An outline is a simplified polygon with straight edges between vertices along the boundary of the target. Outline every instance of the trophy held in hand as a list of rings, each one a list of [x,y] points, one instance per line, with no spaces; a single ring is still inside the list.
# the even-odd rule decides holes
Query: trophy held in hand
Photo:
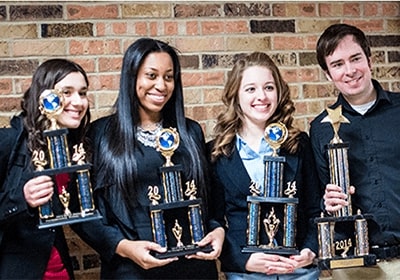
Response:
[[[204,228],[201,207],[201,199],[196,197],[197,189],[194,180],[186,182],[186,188],[184,192],[183,190],[181,177],[182,165],[173,163],[171,159],[175,151],[179,145],[179,135],[176,129],[168,128],[163,128],[157,136],[156,142],[158,151],[164,156],[166,160],[164,165],[160,167],[162,188],[155,186],[149,186],[148,198],[151,202],[150,207],[150,213],[152,225],[153,237],[154,241],[163,247],[168,248],[166,253],[151,252],[155,257],[160,259],[193,254],[200,251],[205,252],[210,252],[214,249],[210,246],[201,247],[196,244],[204,237]]]
[[[327,145],[331,183],[340,186],[344,194],[347,194],[347,199],[348,205],[343,207],[332,216],[326,217],[322,214],[320,218],[314,219],[318,226],[319,256],[318,266],[322,269],[331,269],[352,267],[376,265],[376,256],[369,253],[368,228],[367,220],[372,219],[372,215],[368,214],[363,214],[359,208],[355,214],[353,211],[351,196],[349,192],[350,186],[348,156],[349,143],[344,143],[338,134],[341,123],[350,123],[342,114],[341,105],[335,109],[331,109],[327,108],[328,114],[321,122],[331,122],[334,133],[334,137]]]
[[[62,92],[54,89],[52,90],[45,90],[40,97],[40,108],[41,112],[50,122],[50,126],[43,133],[45,139],[47,143],[47,151],[37,150],[33,152],[32,159],[35,169],[34,176],[47,175],[53,177],[55,184],[55,193],[58,195],[56,201],[54,198],[45,204],[39,207],[39,228],[45,228],[87,221],[102,218],[94,206],[89,170],[91,165],[85,162],[85,151],[82,144],[74,145],[74,154],[71,158],[67,140],[68,129],[64,128],[59,128],[55,117],[63,111],[64,101]],[[71,201],[77,202],[80,205],[76,211],[71,210]],[[76,189],[71,189],[69,182],[76,178]],[[71,163],[71,159],[74,163]]]
[[[288,132],[286,126],[280,122],[269,124],[265,130],[265,138],[273,150],[272,156],[264,155],[264,185],[258,186],[255,182],[250,185],[250,194],[247,198],[248,206],[248,215],[247,244],[242,247],[242,253],[248,253],[261,252],[273,254],[288,255],[298,254],[295,242],[298,198],[295,197],[296,193],[296,182],[288,182],[285,190],[283,186],[284,165],[286,161],[285,157],[279,156],[278,151],[281,146],[286,140],[288,136]]]

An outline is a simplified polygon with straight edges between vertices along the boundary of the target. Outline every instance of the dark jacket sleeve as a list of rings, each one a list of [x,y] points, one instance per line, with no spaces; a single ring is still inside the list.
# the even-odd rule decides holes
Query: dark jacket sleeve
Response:
[[[23,174],[27,159],[27,151],[21,150],[22,146],[21,140],[23,140],[21,136],[22,130],[22,125],[17,118],[12,120],[13,127],[0,129],[0,226],[8,223],[12,223],[14,219],[21,214],[25,214],[28,215],[28,207],[23,194],[23,183],[22,176],[28,174]]]

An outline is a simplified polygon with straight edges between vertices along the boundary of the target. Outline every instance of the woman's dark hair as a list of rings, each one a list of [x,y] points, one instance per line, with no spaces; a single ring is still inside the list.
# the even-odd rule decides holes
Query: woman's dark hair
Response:
[[[344,37],[348,35],[352,35],[355,42],[360,45],[364,53],[368,59],[371,57],[371,52],[369,43],[364,33],[358,28],[354,26],[346,24],[334,24],[327,28],[320,37],[317,43],[316,51],[317,53],[317,59],[320,66],[324,71],[328,71],[328,69],[325,58],[330,55],[334,52],[338,45]]]
[[[33,75],[31,85],[26,91],[21,102],[22,114],[24,121],[24,126],[28,134],[28,147],[30,151],[39,150],[43,150],[47,147],[44,139],[42,135],[42,132],[49,127],[49,121],[46,117],[42,115],[39,109],[39,100],[42,92],[47,89],[54,89],[54,86],[69,74],[75,72],[80,72],[83,76],[88,87],[89,85],[88,76],[82,67],[76,63],[70,60],[57,58],[58,59],[51,59],[44,62],[37,68]],[[90,122],[90,110],[88,109],[79,127],[75,129],[69,129],[68,137],[71,143],[70,144],[84,142],[84,138]]]
[[[109,182],[108,177],[111,173],[115,181],[112,181],[134,205],[137,200],[137,163],[134,152],[138,147],[136,136],[137,127],[140,123],[139,108],[139,101],[136,90],[137,77],[139,69],[148,55],[155,52],[159,53],[161,52],[169,54],[173,63],[174,77],[174,90],[172,96],[163,108],[161,112],[164,127],[175,127],[179,132],[183,149],[186,157],[190,159],[186,176],[195,180],[199,186],[204,185],[203,155],[200,151],[201,149],[188,132],[184,112],[184,106],[180,64],[178,55],[176,49],[164,42],[149,38],[141,38],[130,45],[124,54],[120,80],[120,88],[118,97],[114,106],[115,113],[111,117],[110,124],[107,128],[107,134],[105,137],[105,143],[102,143],[102,158],[99,164],[100,177],[99,181]],[[118,136],[118,141],[115,140],[116,136]],[[204,189],[200,187],[199,190]]]

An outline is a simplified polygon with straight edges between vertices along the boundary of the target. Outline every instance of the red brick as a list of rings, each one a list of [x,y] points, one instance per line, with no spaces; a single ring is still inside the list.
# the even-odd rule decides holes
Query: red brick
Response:
[[[121,69],[122,65],[122,61],[123,57],[122,56],[120,57],[100,57],[98,60],[98,65],[100,72],[115,72],[115,71],[119,72]]]
[[[7,95],[12,93],[12,79],[10,78],[0,78],[0,95]]]
[[[368,3],[363,5],[364,13],[365,16],[369,16],[376,17],[381,15],[381,11],[378,9],[382,6],[377,3]]]
[[[202,34],[205,35],[216,34],[220,34],[224,33],[224,23],[220,21],[214,21],[210,22],[202,22],[201,25]]]
[[[178,23],[176,22],[167,21],[169,22],[164,22],[164,35],[169,35],[167,36],[176,35],[178,34]]]
[[[147,23],[145,22],[139,22],[135,23],[135,34],[139,36],[143,36],[147,34]]]
[[[21,110],[20,104],[21,102],[21,97],[3,97],[1,98],[0,99],[0,111],[12,112],[16,112]]]
[[[120,22],[116,23],[113,23],[112,26],[112,31],[114,35],[122,34],[126,34],[127,32],[127,23],[125,22]]]
[[[393,16],[394,17],[398,17],[400,14],[400,4],[398,1],[394,1],[392,2],[387,2],[381,3],[382,7],[382,14],[386,16],[385,17]]]
[[[79,20],[83,18],[88,19],[108,19],[117,18],[118,16],[118,5],[114,4],[113,4],[108,5],[85,6],[79,5],[68,5],[67,8],[67,13],[68,19],[79,19]]]
[[[229,21],[225,22],[225,32],[228,33],[248,33],[249,31],[249,26],[247,21],[242,20],[240,21]]]
[[[197,21],[190,21],[186,23],[186,34],[189,35],[197,35],[199,34],[199,30],[198,23]]]
[[[382,19],[371,19],[367,20],[363,19],[348,19],[350,20],[345,20],[342,22],[356,26],[365,32],[378,31],[383,31],[384,29],[384,20]]]
[[[361,15],[361,11],[360,4],[352,2],[350,3],[344,3],[343,6],[343,16],[352,16],[357,17]]]
[[[149,30],[150,36],[152,36],[161,35],[159,31],[158,32],[159,23],[157,22],[150,22],[149,25]]]

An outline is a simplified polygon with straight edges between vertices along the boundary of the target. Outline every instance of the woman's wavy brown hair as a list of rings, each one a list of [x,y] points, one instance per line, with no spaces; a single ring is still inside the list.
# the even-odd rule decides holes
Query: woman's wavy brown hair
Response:
[[[289,87],[282,77],[279,70],[271,58],[267,54],[260,52],[254,52],[237,60],[232,70],[228,75],[228,79],[225,85],[222,100],[223,103],[226,107],[226,112],[221,113],[217,119],[217,123],[214,129],[215,138],[211,157],[213,161],[222,155],[226,156],[230,156],[234,150],[235,144],[234,138],[243,125],[244,116],[239,104],[238,94],[244,71],[248,68],[254,66],[259,66],[268,68],[272,73],[277,88],[278,98],[278,105],[276,110],[270,119],[266,122],[265,127],[270,123],[281,122],[286,125],[289,134],[287,140],[282,147],[290,153],[295,153],[298,148],[298,137],[301,131],[293,126],[293,114],[295,110],[293,101],[291,100]]]
[[[28,148],[31,152],[35,150],[46,150],[47,145],[42,133],[45,130],[50,126],[50,122],[46,117],[42,115],[39,109],[39,101],[41,93],[47,89],[54,89],[55,85],[69,74],[75,72],[80,72],[84,77],[87,87],[89,83],[87,75],[83,68],[75,62],[66,59],[58,58],[45,61],[38,67],[33,75],[31,85],[26,91],[21,102],[22,114],[24,121],[24,126],[28,134],[28,140],[27,142]],[[90,110],[88,109],[84,118],[83,118],[79,127],[75,129],[69,129],[68,139],[72,142],[68,144],[86,142],[85,136],[90,120]]]

